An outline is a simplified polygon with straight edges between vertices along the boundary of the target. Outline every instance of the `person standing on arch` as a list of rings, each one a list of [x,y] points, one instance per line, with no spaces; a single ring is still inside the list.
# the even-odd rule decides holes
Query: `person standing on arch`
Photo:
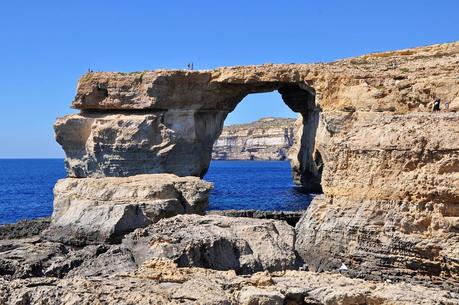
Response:
[[[436,99],[433,104],[432,110],[433,112],[438,111],[440,111],[440,99]]]
[[[447,99],[444,104],[444,110],[445,112],[449,112],[449,105],[450,103]]]

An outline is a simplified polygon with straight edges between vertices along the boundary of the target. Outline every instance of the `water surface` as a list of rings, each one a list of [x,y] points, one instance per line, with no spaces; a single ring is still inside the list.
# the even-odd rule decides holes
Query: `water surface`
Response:
[[[297,210],[306,208],[312,199],[311,195],[303,194],[299,188],[295,187],[292,183],[290,167],[288,162],[276,161],[212,161],[211,165],[205,179],[214,183],[215,187],[210,196],[209,209],[246,209],[269,210]],[[59,178],[65,178],[64,159],[0,159],[0,224],[15,222],[19,220],[50,216],[52,212],[53,192],[54,185]]]

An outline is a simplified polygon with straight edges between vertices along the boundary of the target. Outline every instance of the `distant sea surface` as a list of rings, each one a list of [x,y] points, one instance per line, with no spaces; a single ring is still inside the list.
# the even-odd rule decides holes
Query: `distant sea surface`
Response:
[[[210,196],[209,209],[223,210],[228,209],[286,210],[290,211],[304,209],[308,206],[314,195],[303,194],[299,188],[295,187],[292,183],[290,166],[288,162],[278,161],[212,161],[210,168],[204,179],[214,183],[215,187]],[[29,219],[50,216],[52,212],[53,203],[53,187],[57,180],[65,177],[64,159],[0,159],[0,224],[11,223],[24,219]]]

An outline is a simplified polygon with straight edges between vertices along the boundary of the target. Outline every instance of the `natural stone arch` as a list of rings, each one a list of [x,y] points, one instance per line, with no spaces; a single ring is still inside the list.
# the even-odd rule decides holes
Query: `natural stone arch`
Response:
[[[229,112],[233,111],[243,100],[247,95],[252,94],[271,92],[278,91],[281,96],[283,102],[293,111],[300,115],[296,124],[298,129],[297,132],[296,142],[290,154],[293,178],[295,183],[302,186],[307,192],[322,192],[321,183],[320,185],[323,166],[321,156],[315,146],[315,136],[319,121],[320,108],[315,101],[315,91],[312,87],[308,86],[303,83],[281,82],[261,82],[243,86],[238,86],[238,89],[246,93],[234,99]],[[214,143],[221,132],[221,128],[214,139]],[[207,171],[207,166],[201,175],[202,178]],[[209,156],[209,165],[212,156]],[[223,128],[223,121],[221,126]]]
[[[315,144],[315,135],[318,124],[320,108],[316,102],[316,90],[304,82],[287,80],[282,81],[249,80],[245,82],[211,81],[206,73],[190,74],[175,71],[173,75],[138,75],[133,82],[132,76],[116,75],[118,81],[114,83],[112,78],[95,79],[92,75],[81,78],[73,106],[81,109],[81,113],[60,118],[55,124],[56,138],[66,151],[66,166],[69,177],[124,177],[140,174],[171,173],[181,176],[204,176],[210,166],[213,145],[222,131],[225,118],[249,94],[278,91],[288,107],[301,115],[298,125],[299,133],[291,156],[294,181],[312,192],[320,192],[321,168]],[[126,90],[124,82],[131,84],[133,92]]]

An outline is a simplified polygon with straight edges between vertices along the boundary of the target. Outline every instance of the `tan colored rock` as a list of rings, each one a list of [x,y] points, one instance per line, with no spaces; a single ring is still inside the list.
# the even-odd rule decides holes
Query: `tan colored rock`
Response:
[[[297,225],[297,238],[296,249],[307,263],[316,269],[337,270],[343,261],[357,273],[367,273],[378,270],[392,268],[394,273],[420,274],[459,278],[459,221],[459,115],[450,113],[391,115],[386,113],[345,113],[331,112],[322,114],[316,138],[316,146],[323,159],[324,169],[322,176],[322,185],[326,198],[324,202],[312,203],[303,218]]]
[[[212,159],[221,160],[286,160],[289,148],[293,145],[294,129],[294,119],[280,118],[264,118],[251,123],[225,126],[219,137],[215,142],[213,146]]]
[[[287,104],[295,111],[304,113],[307,109],[307,99],[299,99],[302,90],[313,95],[323,111],[341,111],[345,110],[410,112],[418,111],[422,108],[429,109],[434,97],[451,100],[459,95],[459,89],[457,75],[459,42],[410,49],[371,54],[324,64],[290,64],[231,67],[200,71],[162,70],[133,73],[88,73],[80,79],[73,107],[80,109],[196,109],[232,111],[246,94],[279,90]]]
[[[69,178],[59,180],[54,189],[54,209],[50,227],[44,234],[48,239],[66,243],[81,244],[95,242],[117,242],[126,234],[137,228],[144,227],[163,218],[186,213],[194,213],[203,214],[208,204],[208,197],[212,184],[195,177],[180,177],[170,174],[155,174],[153,175],[140,175],[122,178],[111,177],[107,178]]]
[[[83,110],[81,114],[59,120],[56,125],[57,138],[66,152],[68,175],[78,177],[127,176],[146,173],[174,173],[180,176],[203,176],[208,168],[212,146],[221,131],[225,117],[247,94],[278,90],[284,101],[292,110],[302,115],[291,158],[296,181],[312,192],[323,188],[325,200],[308,211],[297,228],[297,249],[311,267],[334,269],[343,261],[360,275],[382,270],[411,275],[417,272],[425,275],[458,280],[457,232],[459,214],[458,203],[459,115],[455,113],[430,113],[434,98],[452,101],[452,111],[459,93],[459,42],[405,50],[372,54],[325,64],[299,65],[270,65],[222,68],[203,71],[162,70],[138,73],[89,73],[80,79],[73,107]],[[355,300],[378,303],[359,294]],[[123,210],[116,215],[130,212]]]
[[[271,290],[258,288],[250,286],[247,286],[242,289],[239,294],[238,298],[239,304],[244,305],[280,305],[284,304],[284,296],[279,292],[275,290],[273,291]]]

